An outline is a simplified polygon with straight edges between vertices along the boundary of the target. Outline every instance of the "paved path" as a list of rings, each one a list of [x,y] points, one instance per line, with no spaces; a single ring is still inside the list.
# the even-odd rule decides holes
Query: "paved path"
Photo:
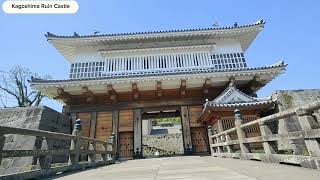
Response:
[[[260,162],[232,159],[216,158],[208,156],[184,156],[180,157],[163,158],[153,159],[131,160],[112,165],[70,174],[55,178],[59,179],[94,180],[99,179],[118,180],[122,179],[139,180],[192,180],[190,179],[199,180],[256,180],[254,179],[264,180],[320,180],[320,171],[316,170],[286,165],[264,163]]]

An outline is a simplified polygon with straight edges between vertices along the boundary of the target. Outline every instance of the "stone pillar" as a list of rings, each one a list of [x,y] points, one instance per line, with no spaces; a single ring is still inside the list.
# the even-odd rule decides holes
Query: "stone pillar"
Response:
[[[2,153],[4,146],[6,137],[4,135],[0,134],[0,165],[2,161]]]
[[[181,106],[181,115],[182,127],[183,133],[184,149],[184,153],[187,154],[192,154],[192,144],[191,137],[190,126],[190,122],[188,110],[187,106]]]
[[[81,133],[81,121],[80,119],[76,120],[76,121],[72,135],[76,136],[75,137],[75,138],[71,140],[71,143],[70,150],[74,152],[73,153],[69,155],[69,165],[74,165],[72,166],[77,167],[79,164],[80,153]]]
[[[277,152],[277,145],[276,141],[266,141],[262,143],[263,145],[265,155],[266,154],[276,154]],[[260,123],[259,125],[261,136],[262,137],[269,135],[273,134],[272,133],[272,132],[269,126],[265,123]]]
[[[234,152],[233,149],[233,145],[229,145],[225,146],[227,147],[227,152],[229,153],[233,153]],[[225,142],[228,144],[229,141],[231,141],[231,139],[230,135],[226,133],[225,136]]]
[[[208,131],[207,129],[208,133],[209,146],[210,150],[212,156],[214,152],[215,153],[214,149],[211,147],[213,143],[212,136],[211,138],[212,134],[212,127],[210,126],[208,126]]]
[[[246,135],[244,131],[241,127],[241,126],[243,123],[242,117],[240,112],[237,108],[234,112],[235,114],[235,125],[236,129],[239,142],[241,153],[249,153],[251,152],[250,147],[250,145],[246,143],[245,142]]]
[[[133,122],[134,120],[134,158],[141,158],[142,156],[142,110],[140,109],[134,109]]]
[[[95,163],[96,159],[96,142],[90,142],[89,145],[89,151],[91,151],[93,152],[89,154],[88,158],[89,162],[94,163]]]
[[[215,147],[217,148],[217,153],[222,153],[223,152],[223,148],[224,147],[220,146]],[[216,137],[216,142],[219,143],[217,144],[222,143],[221,138],[222,137]]]
[[[39,165],[36,165],[42,169],[49,169],[50,167],[51,161],[50,157],[49,157],[46,155],[42,155],[38,157],[38,160],[37,164]],[[41,148],[41,150],[49,150],[47,141],[45,137],[44,137],[42,141]]]
[[[119,128],[119,110],[113,110],[112,115],[112,131],[114,135],[115,140],[114,141],[114,146],[115,158],[116,160],[119,156],[118,148],[118,144]]]
[[[317,126],[319,125],[316,119],[312,116],[312,112],[307,112],[307,111],[300,108],[299,108],[295,110],[298,117],[300,126],[303,131],[308,131],[319,127]],[[315,139],[305,139],[305,143],[310,156],[315,157],[320,157],[320,146],[318,141],[314,138]]]

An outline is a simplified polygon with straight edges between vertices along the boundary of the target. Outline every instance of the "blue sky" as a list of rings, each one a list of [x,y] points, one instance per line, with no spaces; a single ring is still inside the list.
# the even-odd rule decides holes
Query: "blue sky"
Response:
[[[244,0],[240,1],[234,0],[217,1],[213,0],[197,0],[193,1],[179,0],[163,0],[159,1],[145,0],[78,0],[80,8],[77,14],[55,15],[16,15],[0,13],[0,41],[0,70],[4,70],[17,64],[28,67],[34,72],[51,75],[55,79],[67,79],[69,68],[68,62],[48,43],[43,35],[48,31],[61,35],[72,35],[74,31],[81,35],[90,34],[96,29],[103,33],[133,32],[140,31],[165,30],[209,27],[216,22],[221,26],[232,25],[235,21],[239,24],[253,23],[262,18],[267,21],[266,26],[246,53],[247,63],[252,67],[272,64],[282,59],[289,64],[286,72],[258,92],[260,96],[270,95],[274,90],[283,89],[293,89],[320,88],[319,72],[320,62],[319,58],[320,48],[319,44],[320,40],[319,30],[320,26],[320,1],[312,0],[297,1],[287,0],[268,0],[262,1]],[[47,100],[42,103],[60,111],[61,105],[51,100]]]

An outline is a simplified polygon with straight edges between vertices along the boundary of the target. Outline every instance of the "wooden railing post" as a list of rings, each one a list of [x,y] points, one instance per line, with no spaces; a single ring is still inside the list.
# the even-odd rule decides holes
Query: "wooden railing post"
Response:
[[[6,137],[4,135],[0,134],[0,165],[2,161],[2,151],[4,147]]]
[[[229,134],[227,132],[225,135],[225,142],[228,144],[229,141],[231,141],[231,138]],[[230,145],[225,146],[227,147],[227,152],[229,153],[233,153],[233,147],[234,146]]]
[[[276,154],[277,152],[277,146],[276,141],[265,141],[261,144],[263,144],[264,152],[266,154]],[[262,139],[263,138],[268,135],[271,135],[272,133],[272,132],[269,126],[267,125],[269,124],[263,123],[259,123],[259,126]]]
[[[82,120],[78,119],[75,124],[72,135],[76,136],[75,137],[75,139],[72,139],[71,142],[70,150],[72,151],[69,156],[69,164],[74,166],[78,166],[79,164],[80,151],[81,135],[81,121]]]
[[[312,112],[309,112],[301,108],[297,108],[296,110],[296,114],[298,117],[299,123],[300,125],[302,130],[305,131],[311,130],[317,128],[318,128],[319,124],[316,119],[312,116]],[[319,142],[315,139],[305,139],[305,143],[308,150],[310,156],[316,157],[320,157],[320,147]]]
[[[246,135],[244,131],[241,127],[242,123],[243,125],[243,120],[240,112],[237,108],[234,112],[235,114],[235,126],[239,142],[241,153],[249,153],[251,152],[250,147],[250,145],[246,143],[245,142]]]
[[[51,163],[49,157],[46,155],[40,155],[38,158],[38,165],[39,165],[41,169],[49,169],[51,165]],[[49,150],[47,141],[45,137],[43,137],[41,148],[41,150]]]
[[[214,149],[212,147],[213,141],[211,135],[212,137],[212,127],[210,126],[208,126],[208,131],[207,129],[208,134],[209,146],[211,154],[212,156],[213,154],[214,153],[215,153]]]
[[[94,163],[96,162],[96,142],[94,141],[92,142],[90,142],[89,145],[89,149],[90,153],[88,157],[89,162]],[[90,152],[93,151],[93,153]]]

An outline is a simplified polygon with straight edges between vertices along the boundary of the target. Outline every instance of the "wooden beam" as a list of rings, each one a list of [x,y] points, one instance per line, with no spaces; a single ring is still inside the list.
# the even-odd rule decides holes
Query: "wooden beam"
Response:
[[[103,111],[108,111],[118,109],[122,109],[141,108],[145,108],[166,107],[174,107],[192,105],[203,105],[205,101],[204,99],[199,97],[200,98],[188,98],[182,99],[180,98],[168,100],[163,100],[144,101],[128,102],[119,102],[116,104],[92,105],[94,104],[73,105],[66,105],[65,107],[65,111],[68,112],[82,112]]]
[[[202,88],[203,94],[208,94],[209,93],[209,89],[211,86],[211,80],[210,79],[206,79]]]
[[[138,100],[140,96],[140,93],[138,88],[137,83],[132,83],[132,88],[133,98],[134,100]]]
[[[251,92],[255,92],[258,88],[262,86],[261,82],[260,84],[261,78],[259,76],[255,76],[249,83],[249,87]]]
[[[107,91],[109,95],[109,99],[113,102],[117,102],[117,92],[114,90],[112,85],[107,85]]]
[[[59,88],[58,87],[57,92],[58,97],[53,98],[56,99],[62,99],[63,102],[67,104],[69,104],[71,101],[71,95],[69,93],[65,92],[63,88]]]
[[[85,96],[86,100],[86,102],[90,104],[94,104],[95,102],[95,98],[93,93],[89,89],[87,86],[83,86],[85,87],[82,87],[81,91],[84,96]]]
[[[228,83],[227,86],[230,85],[235,85],[236,81],[234,76],[231,76],[229,79],[229,83],[228,81],[229,85]]]
[[[180,91],[180,96],[184,97],[186,94],[186,87],[187,83],[186,85],[186,80],[181,80]]]
[[[163,96],[163,92],[162,85],[161,81],[158,81],[156,87],[157,93],[157,97],[162,97]]]

